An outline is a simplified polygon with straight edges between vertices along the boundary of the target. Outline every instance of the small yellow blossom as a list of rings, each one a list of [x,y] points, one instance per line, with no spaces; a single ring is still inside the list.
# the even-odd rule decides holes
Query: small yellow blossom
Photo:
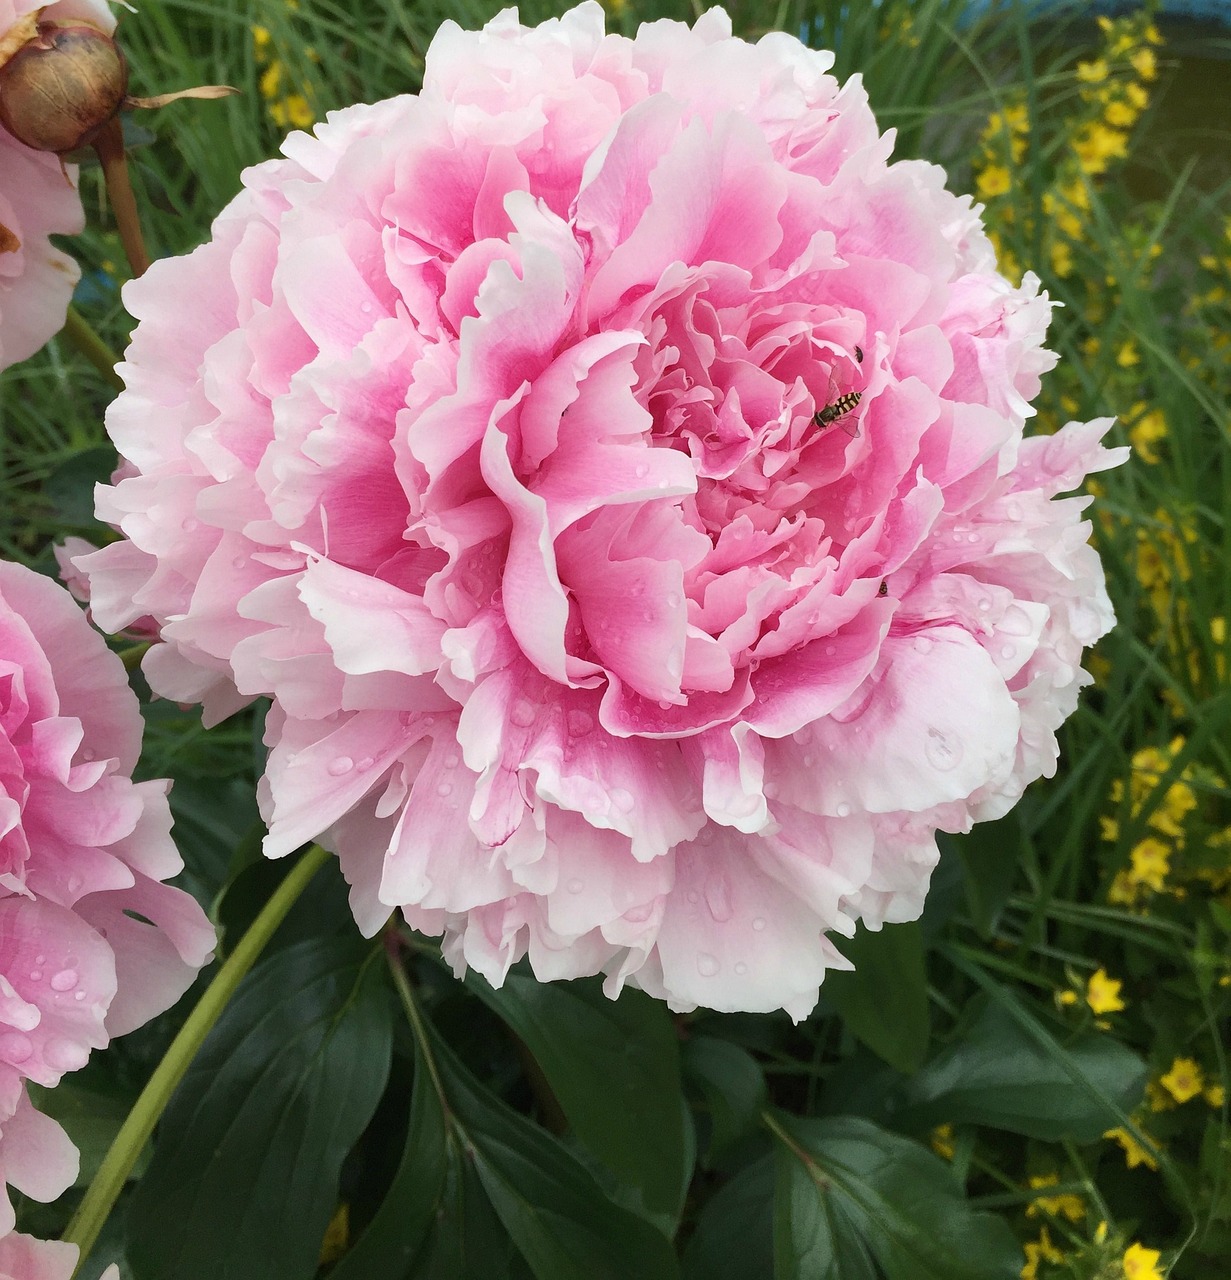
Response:
[[[1132,906],[1137,902],[1138,890],[1128,871],[1122,870],[1117,872],[1108,889],[1107,899],[1109,903],[1126,906]]]
[[[1202,1093],[1204,1082],[1202,1070],[1195,1060],[1188,1058],[1176,1058],[1169,1072],[1161,1077],[1159,1083],[1181,1104]]]
[[[1058,992],[1055,997],[1056,1003],[1061,1006],[1067,1007],[1077,1004],[1080,998],[1077,992],[1069,989]]]
[[[1157,59],[1154,50],[1150,48],[1143,48],[1132,54],[1129,60],[1134,69],[1142,79],[1148,82],[1154,80],[1157,74]]]
[[[1226,1097],[1225,1087],[1221,1084],[1210,1084],[1203,1092],[1203,1097],[1207,1104],[1213,1108],[1220,1109],[1225,1105]]]
[[[955,1151],[953,1126],[949,1124],[943,1124],[934,1128],[930,1136],[930,1144],[934,1152],[942,1158],[948,1161],[952,1161]]]
[[[1157,1083],[1153,1081],[1148,1081],[1145,1087],[1146,1099],[1151,1111],[1156,1113],[1174,1109],[1176,1104],[1174,1100],[1168,1092]]]
[[[1094,175],[1105,173],[1109,159],[1126,157],[1128,137],[1124,132],[1096,122],[1085,126],[1073,140],[1073,148],[1083,172]]]
[[[1071,246],[1067,241],[1057,240],[1050,245],[1050,256],[1052,269],[1056,276],[1062,279],[1067,279],[1073,272],[1073,255]]]
[[[278,98],[282,77],[282,66],[279,61],[273,60],[262,74],[259,83],[259,88],[262,95],[268,102]]]
[[[1158,1163],[1153,1149],[1142,1144],[1125,1127],[1117,1127],[1104,1132],[1103,1137],[1116,1141],[1124,1149],[1127,1167],[1131,1169],[1141,1165],[1151,1170],[1157,1170]]]
[[[1165,1280],[1164,1274],[1158,1269],[1157,1265],[1161,1255],[1159,1251],[1148,1249],[1138,1243],[1133,1243],[1125,1253],[1122,1264],[1126,1280]]]
[[[1120,346],[1116,356],[1117,364],[1123,368],[1130,368],[1140,363],[1140,358],[1134,339],[1129,339]]]
[[[1138,109],[1129,102],[1121,101],[1112,101],[1108,105],[1104,114],[1108,124],[1118,128],[1130,128],[1137,120],[1139,113]]]
[[[1117,819],[1104,815],[1099,817],[1101,840],[1114,843],[1119,837],[1120,825]]]
[[[1147,409],[1141,404],[1141,411],[1128,434],[1135,454],[1148,464],[1156,465],[1161,459],[1153,446],[1168,436],[1166,417],[1160,409]]]
[[[1169,869],[1170,849],[1168,845],[1155,837],[1147,837],[1134,846],[1130,856],[1132,865],[1129,877],[1136,883],[1144,885],[1157,892],[1162,892]]]
[[[264,61],[272,39],[270,31],[262,25],[255,25],[251,28],[255,53],[259,60]]]
[[[1043,1227],[1038,1242],[1027,1242],[1023,1245],[1026,1261],[1020,1273],[1022,1280],[1036,1280],[1040,1261],[1056,1263],[1064,1262],[1064,1254],[1052,1244],[1047,1228]]]
[[[1129,83],[1124,89],[1131,105],[1139,111],[1144,110],[1149,101],[1148,91],[1138,83]]]
[[[1076,70],[1077,78],[1085,83],[1094,84],[1100,83],[1108,78],[1109,68],[1107,62],[1102,58],[1089,62],[1082,61],[1077,64]]]
[[[1101,966],[1089,979],[1087,984],[1086,1001],[1093,1012],[1098,1015],[1120,1011],[1126,1007],[1120,996],[1122,981],[1111,978]]]
[[[1080,1196],[1068,1192],[1053,1196],[1038,1195],[1026,1209],[1027,1216],[1036,1216],[1041,1212],[1054,1216],[1063,1216],[1073,1223],[1081,1221],[1086,1212],[1084,1202]],[[1029,1184],[1032,1189],[1039,1189],[1059,1184],[1058,1174],[1052,1173],[1047,1175],[1029,1177]]]
[[[976,184],[979,194],[986,199],[1005,194],[1011,189],[1011,178],[1008,168],[1003,165],[992,165],[982,171],[978,176]]]

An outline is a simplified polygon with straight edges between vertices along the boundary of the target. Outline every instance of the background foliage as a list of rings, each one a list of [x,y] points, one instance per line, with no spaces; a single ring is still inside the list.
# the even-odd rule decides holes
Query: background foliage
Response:
[[[1231,1141],[1228,1137],[1226,1027],[1231,1000],[1231,752],[1227,617],[1231,614],[1231,180],[1223,80],[1231,44],[1212,27],[1152,24],[1148,13],[1032,22],[1025,6],[1001,3],[977,19],[960,0],[844,4],[829,0],[740,1],[730,7],[737,32],[754,37],[770,24],[836,50],[838,75],[863,74],[882,125],[898,129],[898,152],[944,162],[953,189],[977,191],[1009,277],[1033,268],[1060,302],[1051,340],[1063,360],[1044,383],[1036,429],[1115,412],[1135,458],[1100,479],[1093,520],[1120,623],[1090,659],[1097,681],[1066,728],[1060,776],[1032,788],[1010,816],[947,844],[923,920],[851,941],[856,973],[831,975],[812,1018],[676,1015],[633,991],[612,1005],[588,982],[542,987],[517,971],[499,993],[477,978],[455,982],[430,942],[394,931],[368,945],[356,938],[333,865],[315,877],[207,1041],[82,1274],[93,1278],[113,1258],[133,1280],[407,1280],[411,1278],[945,1280],[1046,1277],[1223,1280],[1231,1267]],[[478,26],[497,3],[383,0],[360,15],[340,0],[148,0],[120,26],[138,94],[227,81],[244,92],[221,103],[180,103],[127,122],[154,256],[190,249],[238,186],[240,169],[275,152],[282,133],[336,107],[417,89],[430,36],[444,18]],[[91,485],[115,464],[100,423],[113,386],[63,335],[40,357],[5,373],[0,408],[0,553],[52,572],[54,540],[109,537],[92,519]],[[259,713],[205,733],[192,713],[149,702],[145,773],[170,776],[185,876],[233,946],[287,869],[261,861],[253,787],[261,768]],[[40,1101],[83,1148],[82,1187],[194,999],[116,1045]],[[81,178],[92,227],[70,246],[84,267],[77,309],[114,350],[125,344],[121,257],[95,170]],[[687,4],[607,2],[611,30],[695,13]],[[54,1206],[20,1205],[25,1230],[57,1235],[78,1191]],[[535,22],[556,8],[534,0],[521,16]]]

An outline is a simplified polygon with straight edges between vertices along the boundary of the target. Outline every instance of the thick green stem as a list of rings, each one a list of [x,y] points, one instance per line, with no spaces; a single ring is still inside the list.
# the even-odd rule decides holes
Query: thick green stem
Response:
[[[69,306],[62,334],[101,374],[106,382],[117,391],[124,391],[124,382],[115,370],[118,358],[103,341],[78,311]]]
[[[175,1089],[207,1035],[217,1021],[238,986],[292,906],[329,855],[319,846],[311,847],[276,890],[217,973],[160,1062],[120,1130],[61,1239],[80,1246],[79,1266],[86,1258]]]

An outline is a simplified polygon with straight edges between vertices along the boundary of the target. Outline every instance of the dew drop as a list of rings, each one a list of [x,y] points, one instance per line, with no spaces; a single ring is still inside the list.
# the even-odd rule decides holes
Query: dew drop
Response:
[[[622,812],[628,813],[633,810],[635,803],[633,795],[627,790],[623,788],[616,788],[611,793],[610,797],[613,805]]]
[[[1006,507],[1006,515],[1009,520],[1014,521],[1020,521],[1022,518],[1022,508],[1016,503],[1009,503]]]
[[[967,542],[970,544],[975,544],[979,542],[980,538],[978,534],[974,532],[972,532],[967,535]]]
[[[4,1060],[13,1065],[18,1065],[30,1057],[33,1047],[29,1038],[19,1032],[11,1032],[0,1036],[0,1059]]]
[[[793,732],[792,737],[795,742],[801,745],[807,745],[812,739],[812,730],[811,726],[805,726]]]
[[[1001,647],[1001,655],[1004,660],[1012,660],[1016,654],[1016,647],[1010,644],[1007,644]]]
[[[697,968],[700,975],[707,978],[715,976],[718,972],[720,967],[719,962],[715,956],[705,951],[697,954]]]
[[[681,604],[682,600],[681,596],[675,592],[670,592],[665,598],[666,604],[672,609],[676,608]]]
[[[567,715],[567,725],[570,735],[574,737],[581,737],[589,733],[594,727],[593,717],[587,712],[575,709],[569,711]]]
[[[914,642],[914,647],[917,652],[921,654],[926,654],[930,652],[933,646],[932,640],[925,636],[918,636]]]
[[[445,782],[441,782],[437,787],[437,794],[442,797],[446,797],[452,794],[453,790],[452,784]]]
[[[766,926],[766,920],[762,917],[753,917],[751,922],[751,926],[754,931],[760,932],[764,930]]]
[[[714,920],[719,923],[724,923],[731,919],[733,912],[730,887],[727,876],[719,874],[711,877],[707,882],[705,888],[706,903]]]
[[[195,531],[199,526],[199,521],[191,516],[182,521],[181,526],[182,530],[190,533]]]
[[[374,758],[370,756],[365,756],[355,763],[358,771],[365,772],[373,766],[374,762]]]
[[[837,804],[835,810],[838,817],[843,818],[850,816],[852,810],[851,806],[848,802],[842,801]]]
[[[76,1042],[63,1038],[53,1038],[44,1046],[43,1055],[48,1064],[60,1071],[75,1071],[84,1066],[88,1059],[88,1050]]]
[[[566,888],[569,893],[575,895],[580,894],[584,889],[584,882],[579,878],[572,878],[566,883]]]
[[[941,771],[948,771],[958,764],[962,755],[962,746],[954,737],[935,727],[929,727],[925,747],[925,755],[934,768]]]
[[[689,890],[686,895],[687,901],[692,904],[696,904],[699,900],[700,895],[697,890]]]
[[[734,971],[738,976],[743,976],[747,973],[748,967],[745,962],[740,961],[735,964]]]
[[[815,757],[810,753],[805,753],[802,757],[802,763],[805,768],[812,768],[815,763]]]
[[[371,313],[373,309],[371,301],[364,301],[360,307],[361,312],[366,315]]]
[[[825,655],[832,657],[836,652],[836,647],[833,645],[827,645],[825,648]]]
[[[69,992],[78,984],[79,976],[76,970],[69,968],[55,973],[50,980],[50,987],[57,992]]]
[[[35,964],[40,967],[46,963],[46,956],[43,954],[38,954],[35,959]]]
[[[236,570],[241,570],[246,566],[247,562],[246,556],[238,555],[232,559],[232,567]]]
[[[338,777],[342,776],[349,772],[354,766],[354,762],[350,756],[341,755],[335,758],[327,767],[327,771],[331,776]]]
[[[458,768],[460,761],[460,757],[454,753],[450,753],[444,760],[445,767],[452,770]]]
[[[40,969],[36,969],[30,972],[30,980],[34,982],[40,981],[43,977],[43,971]]]
[[[650,469],[648,465],[649,464],[641,463],[635,467],[635,474],[638,479],[645,479],[649,474]]]
[[[86,997],[86,993],[82,990],[77,990],[74,994],[74,999],[77,1001],[83,1001]]]
[[[985,613],[989,611],[991,607],[991,603],[989,599],[983,596],[977,603],[977,608],[981,613]]]
[[[510,713],[510,717],[513,723],[522,727],[527,727],[535,722],[535,714],[533,706],[527,701],[519,700],[513,707]]]

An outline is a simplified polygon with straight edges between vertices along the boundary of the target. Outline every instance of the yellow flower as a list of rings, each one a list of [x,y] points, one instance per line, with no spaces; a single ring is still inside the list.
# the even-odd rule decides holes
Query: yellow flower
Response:
[[[1081,1196],[1069,1193],[1064,1193],[1054,1196],[1036,1196],[1025,1212],[1029,1217],[1037,1216],[1040,1211],[1053,1216],[1063,1216],[1075,1223],[1080,1221],[1085,1215],[1085,1207]],[[1056,1185],[1060,1179],[1056,1173],[1030,1177],[1029,1182],[1031,1189],[1039,1189]]]
[[[955,1152],[953,1126],[949,1124],[943,1124],[934,1128],[930,1136],[930,1144],[935,1153],[947,1161],[952,1161]]]
[[[1064,1260],[1064,1254],[1051,1243],[1047,1228],[1043,1227],[1038,1242],[1027,1242],[1023,1245],[1026,1261],[1020,1273],[1022,1280],[1036,1280],[1040,1261],[1059,1263]]]
[[[1087,1003],[1096,1016],[1123,1010],[1126,1006],[1120,998],[1122,981],[1111,979],[1101,966],[1088,980],[1086,998]]]
[[[1151,1111],[1156,1113],[1174,1109],[1175,1105],[1174,1100],[1167,1091],[1154,1081],[1148,1081],[1145,1087],[1146,1098]]]
[[[1069,277],[1073,270],[1073,255],[1071,246],[1067,241],[1057,240],[1050,245],[1050,256],[1052,269],[1056,276],[1062,279]]]
[[[1129,60],[1134,69],[1142,79],[1148,82],[1156,78],[1157,72],[1157,60],[1154,50],[1150,48],[1143,48],[1132,54]]]
[[[1140,358],[1134,339],[1129,339],[1122,344],[1117,353],[1117,364],[1123,368],[1130,368],[1140,363]]]
[[[259,82],[260,93],[268,101],[272,101],[278,98],[282,76],[282,67],[280,61],[274,60],[263,73]]]
[[[285,109],[287,120],[292,127],[303,129],[309,128],[313,124],[315,117],[313,111],[306,98],[301,94],[291,94],[284,101],[283,105]]]
[[[1096,122],[1086,126],[1073,140],[1073,148],[1083,172],[1091,174],[1100,174],[1106,171],[1108,159],[1126,157],[1128,137],[1125,133]]]
[[[1104,114],[1108,124],[1119,128],[1130,128],[1137,120],[1139,112],[1131,103],[1122,101],[1112,101],[1108,105]]]
[[[1211,1084],[1204,1089],[1203,1098],[1211,1108],[1221,1109],[1225,1104],[1226,1097],[1225,1088],[1222,1084]]]
[[[979,174],[976,184],[979,194],[986,199],[1007,193],[1011,188],[1011,178],[1008,168],[1003,165],[991,165]]]
[[[1169,869],[1170,847],[1155,837],[1148,837],[1136,844],[1131,853],[1131,869],[1129,876],[1134,883],[1144,885],[1157,892],[1162,892]]]
[[[1126,1280],[1165,1280],[1164,1274],[1158,1269],[1157,1264],[1161,1255],[1159,1251],[1148,1249],[1138,1243],[1133,1243],[1125,1253],[1122,1264]]]
[[[1161,1077],[1159,1083],[1181,1104],[1202,1093],[1204,1086],[1204,1079],[1200,1066],[1195,1060],[1188,1058],[1176,1058],[1169,1072]]]
[[[1126,1164],[1129,1169],[1142,1165],[1151,1170],[1157,1170],[1158,1164],[1154,1152],[1156,1148],[1144,1146],[1126,1128],[1117,1127],[1104,1132],[1103,1136],[1119,1143],[1125,1152]]]
[[[1058,1006],[1067,1007],[1077,1004],[1080,998],[1077,992],[1070,989],[1066,989],[1056,993],[1055,999]]]
[[[1131,105],[1139,111],[1144,110],[1149,101],[1149,93],[1142,85],[1131,82],[1125,86],[1125,91]]]
[[[1145,462],[1154,465],[1161,460],[1153,446],[1169,434],[1166,419],[1162,411],[1157,408],[1146,410],[1144,404],[1139,407],[1143,411],[1129,430],[1129,438],[1135,453]]]
[[[1136,903],[1138,895],[1137,887],[1126,870],[1118,871],[1108,889],[1107,899],[1110,903],[1127,906],[1131,906]]]
[[[272,38],[270,32],[266,27],[259,25],[253,25],[251,29],[252,33],[255,54],[259,61],[264,61]]]
[[[1025,133],[1029,131],[1029,118],[1027,108],[1023,102],[1005,107],[1003,114],[1003,120],[1014,133]]]
[[[1086,83],[1095,84],[1106,80],[1109,73],[1108,63],[1102,58],[1089,62],[1078,62],[1076,72],[1078,79]]]
[[[1114,818],[1104,815],[1099,818],[1101,833],[1101,839],[1107,842],[1115,842],[1118,838],[1120,829],[1118,820]]]

